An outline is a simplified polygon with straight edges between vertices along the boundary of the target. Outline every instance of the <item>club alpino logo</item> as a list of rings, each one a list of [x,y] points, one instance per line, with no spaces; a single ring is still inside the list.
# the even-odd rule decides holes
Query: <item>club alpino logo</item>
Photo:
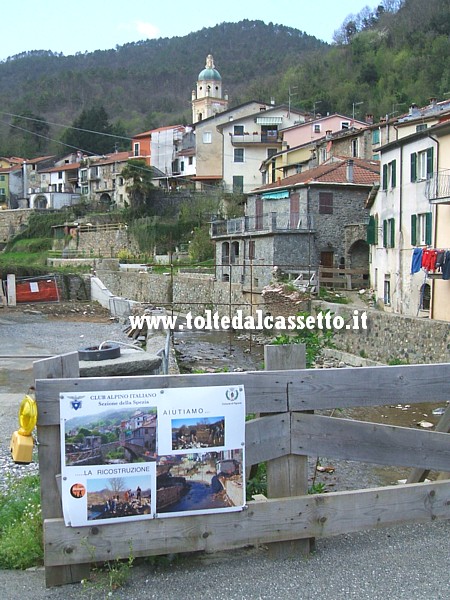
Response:
[[[77,410],[81,408],[82,407],[82,403],[81,398],[84,396],[68,396],[68,397],[71,401],[71,407],[75,410]]]
[[[229,388],[225,393],[227,400],[232,401],[234,401],[233,402],[237,400],[239,396],[239,390],[235,388]]]

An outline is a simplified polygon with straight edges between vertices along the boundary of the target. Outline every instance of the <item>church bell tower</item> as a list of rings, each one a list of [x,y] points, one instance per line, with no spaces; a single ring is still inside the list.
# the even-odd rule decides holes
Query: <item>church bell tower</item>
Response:
[[[199,73],[196,88],[197,89],[192,91],[192,121],[194,124],[200,121],[208,118],[218,113],[226,111],[228,107],[228,96],[222,94],[222,79],[219,73],[215,68],[213,56],[209,54],[206,59],[206,64],[204,69]]]

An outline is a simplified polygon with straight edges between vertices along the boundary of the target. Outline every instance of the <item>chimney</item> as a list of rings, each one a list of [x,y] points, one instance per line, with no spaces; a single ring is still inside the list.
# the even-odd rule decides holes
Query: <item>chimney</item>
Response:
[[[327,130],[326,133],[326,139],[330,139],[332,136],[332,130]]]
[[[373,124],[374,120],[374,118],[373,114],[366,114],[365,119],[366,123],[371,124]]]
[[[272,97],[270,99],[270,104],[274,106],[275,104],[275,99],[276,98]]]
[[[353,159],[349,159],[347,160],[346,173],[346,178],[348,182],[353,183],[354,179],[354,163]]]
[[[431,97],[429,101],[429,103],[431,107],[435,107],[437,103],[437,98],[435,97]]]
[[[416,113],[418,108],[417,104],[413,103],[412,103],[409,108],[409,114],[410,116]]]

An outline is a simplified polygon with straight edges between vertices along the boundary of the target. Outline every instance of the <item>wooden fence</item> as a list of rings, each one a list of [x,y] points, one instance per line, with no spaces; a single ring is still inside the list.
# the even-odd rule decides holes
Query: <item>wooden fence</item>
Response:
[[[450,435],[443,431],[431,431],[311,414],[315,410],[429,402],[445,402],[450,400],[450,364],[375,367],[352,369],[302,370],[281,370],[257,372],[105,378],[79,378],[77,353],[35,362],[36,394],[39,411],[38,432],[44,530],[46,582],[48,586],[78,581],[89,576],[89,563],[129,557],[131,545],[134,557],[193,551],[214,551],[261,544],[273,544],[299,552],[296,542],[306,540],[410,522],[424,522],[450,518],[450,479],[305,496],[307,487],[307,470],[304,465],[308,455],[443,472],[450,471]],[[247,412],[262,415],[246,423],[246,464],[250,465],[269,460],[268,470],[278,474],[268,478],[268,498],[248,502],[244,511],[81,527],[65,527],[58,483],[60,471],[59,394],[113,390],[175,388],[225,385],[245,385]],[[448,432],[450,405],[441,421],[446,423],[441,428]]]
[[[319,285],[322,287],[340,288],[350,290],[355,289],[364,288],[369,286],[369,271],[366,269],[361,269],[333,268],[320,265],[319,268]]]

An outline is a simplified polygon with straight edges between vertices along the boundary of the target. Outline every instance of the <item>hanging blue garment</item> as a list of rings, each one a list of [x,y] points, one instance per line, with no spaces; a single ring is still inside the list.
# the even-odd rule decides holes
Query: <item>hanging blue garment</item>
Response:
[[[411,274],[413,274],[420,271],[421,270],[423,249],[421,248],[414,248],[412,258],[411,270]]]
[[[444,261],[444,263],[442,267],[442,272],[443,274],[442,279],[445,280],[450,280],[450,251],[446,251]]]

